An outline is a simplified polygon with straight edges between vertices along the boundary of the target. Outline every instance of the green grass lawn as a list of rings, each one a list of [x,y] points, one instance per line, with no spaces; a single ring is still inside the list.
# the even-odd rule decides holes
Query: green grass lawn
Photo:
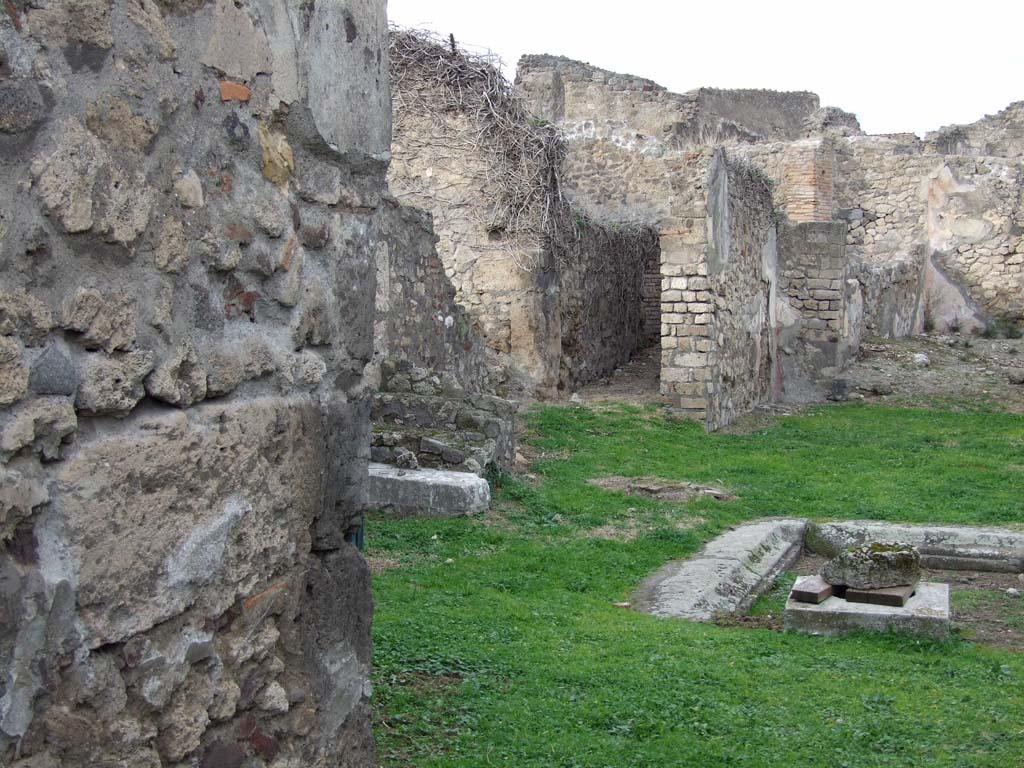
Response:
[[[643,577],[662,564],[693,552],[728,525],[768,515],[1001,525],[1024,523],[1024,418],[993,412],[960,412],[847,405],[820,409],[747,435],[705,434],[697,424],[663,419],[656,410],[547,408],[532,412],[530,443],[549,457],[534,464],[535,484],[505,476],[495,478],[496,512],[480,519],[396,521],[370,516],[366,544],[372,555],[402,564],[375,576],[375,703],[380,761],[383,766],[642,768],[648,766],[946,766],[1015,768],[1024,765],[1024,657],[955,640],[940,644],[905,636],[859,635],[833,640],[656,618],[615,606]],[[657,476],[725,486],[739,498],[666,504],[587,486],[586,480],[604,475]],[[593,536],[596,529],[629,532],[620,539]]]

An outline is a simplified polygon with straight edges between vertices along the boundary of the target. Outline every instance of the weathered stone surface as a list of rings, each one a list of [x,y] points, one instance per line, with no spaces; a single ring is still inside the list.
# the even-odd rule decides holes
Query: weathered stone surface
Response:
[[[22,352],[18,344],[8,337],[0,337],[0,406],[10,405],[23,397],[28,390],[29,372],[27,367],[24,363]]]
[[[35,297],[25,292],[0,292],[0,334],[5,336],[16,335],[28,346],[37,346],[41,344],[52,329],[54,324],[51,314],[45,305]]]
[[[285,136],[272,130],[261,123],[258,127],[258,132],[262,153],[262,169],[264,177],[269,181],[283,188],[287,187],[295,166],[294,154]]]
[[[12,409],[6,419],[0,422],[0,452],[15,453],[28,446],[45,460],[60,459],[62,444],[77,431],[77,419],[72,400],[61,397],[42,397],[23,403]]]
[[[88,349],[103,349],[108,352],[132,350],[136,341],[136,306],[134,298],[124,292],[105,297],[96,289],[80,288],[64,300],[62,307],[61,324],[64,328],[81,334],[80,341]]]
[[[0,133],[17,134],[31,130],[45,120],[47,113],[45,105],[36,85],[27,79],[19,81],[9,81],[0,83]]]
[[[915,584],[920,578],[920,553],[909,544],[876,543],[863,545],[840,553],[823,567],[821,575],[830,584],[865,590],[881,589]]]
[[[0,764],[31,768],[92,765],[140,768],[262,765],[361,768],[374,765],[369,698],[371,600],[369,571],[348,540],[359,530],[366,506],[371,384],[363,375],[372,354],[373,252],[379,240],[387,146],[385,113],[373,130],[386,139],[376,157],[357,146],[331,149],[317,132],[312,107],[341,131],[371,104],[386,105],[385,83],[364,76],[386,62],[386,52],[361,32],[384,19],[384,2],[262,0],[0,0],[0,323]],[[336,114],[308,102],[305,74],[310,62],[339,57],[316,49],[313,16],[361,30],[344,69],[317,73],[353,99],[332,99]],[[333,168],[341,191],[336,205],[300,196],[289,182],[303,166]],[[268,182],[256,134],[261,121],[267,131]]]
[[[13,462],[4,467],[0,467],[0,541],[7,542],[20,521],[29,518],[37,507],[49,501],[49,493],[45,486],[41,468],[34,461]]]
[[[153,367],[155,355],[148,351],[137,351],[129,353],[112,355],[92,354],[85,357],[79,370],[80,381],[75,403],[77,408],[95,413],[126,416],[145,395],[143,380]]]
[[[773,584],[777,576],[799,558],[807,521],[782,519],[748,524],[737,528],[712,540],[699,554],[689,559],[670,563],[645,580],[634,594],[632,602],[640,610],[662,616],[707,621],[721,614],[734,614],[747,609],[762,592]]]
[[[58,218],[67,233],[80,233],[94,229],[114,242],[126,245],[132,243],[145,228],[148,223],[154,193],[146,184],[144,176],[138,171],[127,170],[116,164],[98,139],[90,134],[76,120],[66,120],[56,148],[51,154],[39,157],[32,166],[37,192],[46,208]]]
[[[183,207],[196,209],[204,207],[205,201],[204,194],[201,180],[194,170],[190,170],[174,183],[174,188],[175,194]]]
[[[832,558],[849,548],[866,544],[896,541],[907,542],[919,551],[922,565],[927,568],[993,571],[1017,573],[1024,572],[1024,534],[1012,530],[982,527],[906,525],[871,521],[847,521],[828,523],[811,523],[808,527],[806,545],[809,551]]]
[[[217,70],[228,77],[246,81],[252,81],[258,73],[268,73],[272,71],[272,58],[265,34],[255,23],[246,9],[238,6],[231,0],[216,0],[213,31],[206,50],[199,59],[201,63]]]
[[[93,646],[124,640],[182,612],[189,605],[211,617],[221,614],[238,597],[248,594],[260,579],[287,570],[296,549],[308,548],[308,526],[316,509],[323,440],[317,409],[308,402],[267,400],[226,406],[209,406],[151,419],[146,431],[84,445],[56,476],[63,534],[54,542],[52,555],[71,563],[76,574],[78,601]],[[118,539],[115,550],[92,548],[89,541]]]
[[[44,9],[33,9],[28,15],[28,25],[32,33],[58,43],[68,40],[72,40],[102,49],[110,49],[113,44],[110,13],[112,0],[51,0]]]
[[[416,515],[428,517],[454,517],[473,514],[487,510],[490,503],[490,489],[486,480],[468,473],[424,469],[416,470],[405,470],[381,464],[370,464],[370,494],[369,503],[372,508],[387,510],[400,515]]]
[[[126,149],[145,154],[159,129],[159,124],[155,121],[136,115],[129,104],[124,99],[108,96],[88,106],[86,114],[86,125],[93,134],[108,142],[115,151]],[[153,0],[142,0],[147,3]]]
[[[201,365],[194,348],[189,344],[184,344],[177,347],[171,355],[157,364],[156,368],[145,379],[145,391],[153,398],[181,407],[186,407],[205,399],[207,392],[207,374]]]
[[[130,0],[127,7],[129,19],[150,34],[154,47],[155,47],[162,59],[173,59],[176,54],[177,46],[165,23],[160,7],[155,0]]]
[[[838,635],[854,631],[901,632],[925,635],[938,639],[946,639],[950,633],[949,584],[923,582],[918,585],[917,593],[902,607],[884,606],[850,602],[834,596],[819,604],[802,603],[791,599],[786,604],[784,622],[786,629],[814,635]]]

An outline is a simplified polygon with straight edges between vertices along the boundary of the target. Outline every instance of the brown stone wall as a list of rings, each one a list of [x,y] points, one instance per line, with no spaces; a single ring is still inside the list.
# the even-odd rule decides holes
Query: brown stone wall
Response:
[[[373,766],[369,703],[371,600],[368,567],[349,541],[362,524],[369,450],[369,399],[363,372],[373,353],[374,259],[388,212],[381,209],[390,132],[383,1],[257,0],[158,3],[147,0],[7,0],[0,22],[0,580],[0,762],[22,768],[61,766]]]
[[[776,356],[773,313],[776,269],[775,226],[770,185],[762,172],[728,159],[722,150],[691,155],[676,170],[675,178],[691,192],[678,202],[679,214],[672,222],[675,228],[662,232],[662,393],[671,404],[704,420],[709,429],[718,429],[770,397]]]

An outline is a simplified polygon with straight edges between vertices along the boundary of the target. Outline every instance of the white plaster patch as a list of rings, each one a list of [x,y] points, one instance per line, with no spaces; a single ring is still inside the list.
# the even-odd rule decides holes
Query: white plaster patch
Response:
[[[252,506],[243,498],[236,496],[228,500],[223,511],[217,518],[193,530],[178,550],[169,556],[166,565],[169,585],[174,586],[191,583],[196,584],[208,583],[216,573],[222,561],[230,535],[239,521],[252,511]]]

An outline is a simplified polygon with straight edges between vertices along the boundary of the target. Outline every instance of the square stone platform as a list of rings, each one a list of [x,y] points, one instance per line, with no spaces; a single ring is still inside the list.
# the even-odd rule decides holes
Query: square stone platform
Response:
[[[787,601],[784,616],[784,628],[814,635],[836,635],[859,630],[880,631],[896,631],[926,635],[938,639],[948,638],[950,631],[949,584],[924,582],[918,585],[916,593],[903,607],[886,606],[849,602],[833,595],[819,604],[797,602],[791,598]]]

